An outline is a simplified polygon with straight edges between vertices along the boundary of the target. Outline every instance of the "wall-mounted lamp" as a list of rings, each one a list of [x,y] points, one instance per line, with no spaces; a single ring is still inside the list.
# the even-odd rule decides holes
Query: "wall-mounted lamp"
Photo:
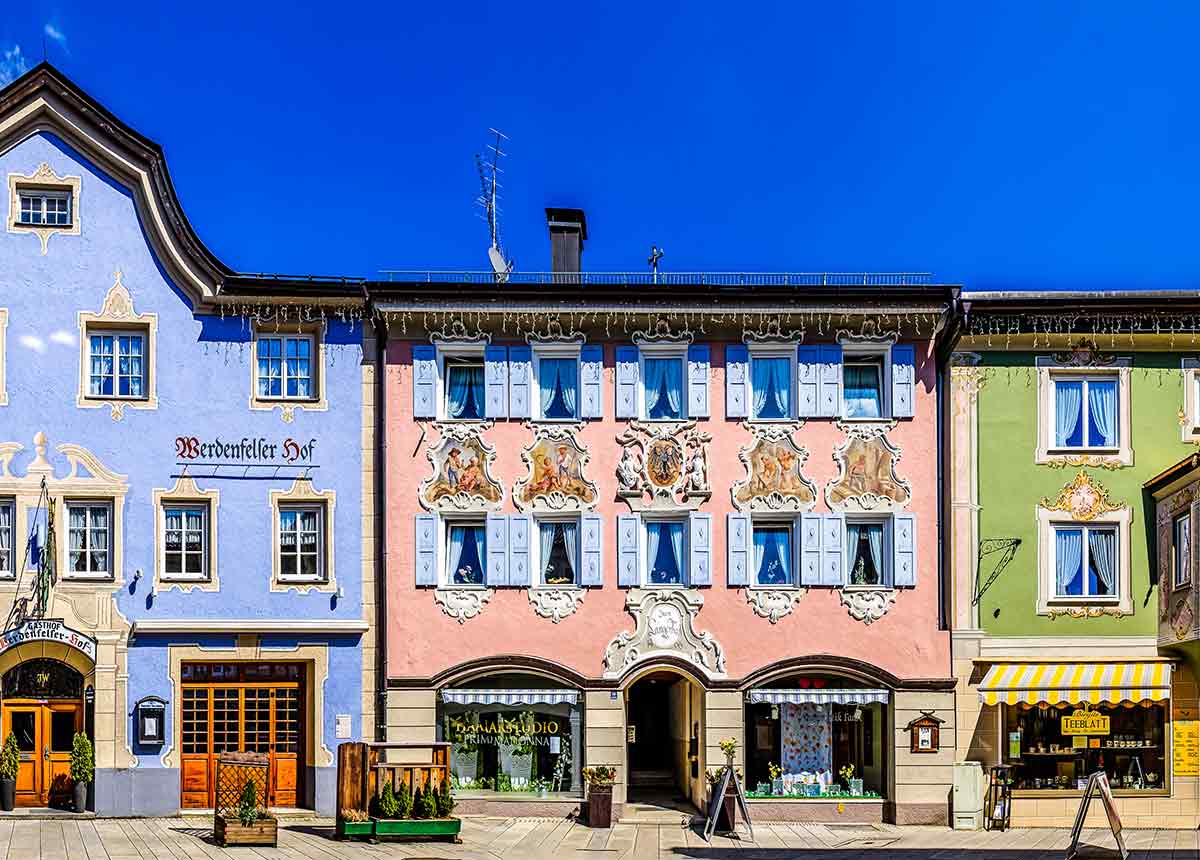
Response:
[[[341,599],[345,599],[345,590],[343,586],[339,586],[336,591],[336,596],[339,600]]]

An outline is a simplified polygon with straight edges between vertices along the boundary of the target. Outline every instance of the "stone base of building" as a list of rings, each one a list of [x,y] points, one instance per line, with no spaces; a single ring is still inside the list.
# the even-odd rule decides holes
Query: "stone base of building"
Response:
[[[580,815],[580,809],[584,802],[580,799],[566,800],[542,799],[518,800],[479,798],[460,798],[456,800],[455,815],[466,816],[564,818]],[[616,806],[614,804],[614,819],[618,818]]]
[[[750,799],[748,803],[753,822],[766,821],[808,823],[826,823],[831,822],[865,824],[885,823],[886,809],[888,805],[885,801],[853,800],[838,801],[834,800],[758,800]]]

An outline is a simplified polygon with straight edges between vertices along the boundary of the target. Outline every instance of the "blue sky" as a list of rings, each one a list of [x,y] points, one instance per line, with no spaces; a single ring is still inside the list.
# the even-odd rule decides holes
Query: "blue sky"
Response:
[[[664,270],[928,271],[975,288],[1198,287],[1200,270],[1195,200],[1200,189],[1200,119],[1195,58],[1200,6],[1193,3],[550,3],[330,4],[210,3],[173,15],[160,4],[118,4],[99,16],[89,4],[12,2],[0,21],[0,71],[39,61],[44,37],[50,59],[130,125],[164,145],[177,190],[199,235],[237,270],[373,276],[381,268],[485,268],[486,230],[471,202],[479,189],[473,161],[494,125],[509,134],[501,229],[519,270],[543,270],[550,264],[543,207],[581,206],[589,217],[588,270],[642,271],[652,242],[664,247]]]

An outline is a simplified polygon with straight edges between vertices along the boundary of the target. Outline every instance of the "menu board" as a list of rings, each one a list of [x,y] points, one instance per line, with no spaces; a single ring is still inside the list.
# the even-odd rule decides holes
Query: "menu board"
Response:
[[[1191,777],[1200,776],[1200,722],[1193,720],[1176,720],[1172,722],[1173,730],[1173,774],[1178,777]]]

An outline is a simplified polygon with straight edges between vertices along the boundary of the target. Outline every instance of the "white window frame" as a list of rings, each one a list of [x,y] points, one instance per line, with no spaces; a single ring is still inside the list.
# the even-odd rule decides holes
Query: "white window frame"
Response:
[[[438,518],[440,526],[438,538],[438,574],[439,588],[452,589],[482,590],[489,588],[487,581],[488,562],[487,557],[487,515],[481,513],[447,514],[443,513]],[[484,549],[480,556],[483,576],[479,584],[459,583],[454,582],[449,569],[450,556],[449,550],[451,526],[466,526],[468,525],[481,527],[484,535]]]
[[[1171,519],[1172,536],[1171,547],[1172,551],[1171,568],[1172,588],[1181,588],[1190,586],[1192,578],[1191,568],[1194,564],[1194,551],[1195,543],[1192,533],[1193,525],[1190,506]],[[1187,523],[1188,527],[1187,543],[1188,555],[1188,563],[1181,576],[1179,535],[1178,531],[1180,523]]]
[[[86,376],[84,386],[87,399],[97,401],[109,401],[113,400],[142,402],[150,400],[150,336],[148,331],[142,327],[127,329],[94,327],[88,326],[84,344]],[[142,366],[141,381],[142,395],[123,395],[119,393],[119,383],[121,376],[119,369],[120,354],[119,349],[119,341],[120,337],[135,337],[140,338]],[[93,355],[91,341],[93,337],[112,337],[114,349],[112,356],[113,372],[111,378],[113,382],[113,394],[93,394],[91,386],[92,377],[91,368]]]
[[[841,401],[839,405],[839,415],[841,420],[858,423],[866,423],[891,420],[893,416],[892,389],[892,371],[891,350],[895,340],[889,339],[886,343],[872,344],[852,344],[842,343],[842,372]],[[853,360],[863,361],[868,360],[872,362],[878,361],[880,370],[880,405],[881,415],[877,417],[851,417],[847,415],[845,391],[846,386],[845,375],[845,366]]]
[[[326,545],[328,526],[328,517],[327,506],[319,502],[302,502],[280,501],[275,512],[276,521],[274,533],[275,541],[274,552],[277,564],[277,579],[281,583],[321,584],[328,580],[328,571],[326,565]],[[315,575],[304,575],[299,572],[299,562],[296,574],[288,574],[283,571],[282,522],[283,514],[289,512],[300,512],[316,511],[317,515],[317,546],[316,551],[317,571]],[[300,556],[298,549],[295,554],[298,560]]]
[[[799,547],[800,529],[798,516],[771,514],[752,514],[750,518],[750,531],[748,548],[749,556],[749,580],[751,589],[768,590],[795,589],[799,587],[799,566],[801,559]],[[759,584],[758,579],[758,570],[754,566],[754,530],[759,527],[786,527],[789,531],[791,574],[789,582],[779,584]]]
[[[112,500],[107,498],[67,498],[64,503],[65,521],[65,542],[64,549],[66,562],[63,576],[63,580],[90,581],[111,581],[115,579],[115,565],[116,555],[115,538],[116,532],[114,520],[115,514],[115,506]],[[71,510],[77,507],[89,508],[85,529],[89,546],[92,529],[90,509],[103,508],[107,510],[107,544],[108,570],[103,572],[87,571],[81,572],[74,570],[71,560],[72,551],[70,539],[71,528],[70,521]],[[88,554],[88,562],[90,566],[90,550],[85,547],[84,552]]]
[[[1036,360],[1038,379],[1038,406],[1036,464],[1078,461],[1081,457],[1096,461],[1090,465],[1109,463],[1131,466],[1134,460],[1131,438],[1131,387],[1130,380],[1132,361],[1128,357],[1116,359],[1101,367],[1079,366],[1058,362],[1052,356],[1039,356]],[[1088,378],[1113,379],[1117,380],[1118,412],[1118,445],[1114,448],[1064,448],[1056,446],[1055,431],[1056,411],[1054,382]]]
[[[578,514],[538,514],[533,517],[533,534],[530,539],[531,546],[530,553],[537,574],[532,580],[535,588],[570,589],[582,589],[581,578],[582,544],[582,516]],[[541,559],[541,550],[540,529],[543,524],[561,523],[574,522],[577,527],[577,538],[576,555],[573,566],[575,575],[575,582],[568,584],[553,584],[545,582],[545,559]]]
[[[1081,561],[1083,580],[1083,587],[1087,588],[1087,581],[1090,564],[1090,544],[1088,537],[1091,531],[1115,533],[1118,543],[1118,555],[1121,550],[1120,544],[1121,536],[1118,528],[1110,524],[1081,523],[1067,521],[1053,523],[1052,528],[1056,538],[1058,531],[1080,531],[1082,535],[1082,552]],[[1068,601],[1077,600],[1088,603],[1117,603],[1120,599],[1119,591],[1121,583],[1117,581],[1118,595],[1094,595],[1090,594],[1074,595],[1061,595],[1057,593],[1057,582],[1053,583],[1054,599],[1060,601]],[[1057,552],[1057,542],[1055,542],[1055,552]]]
[[[749,394],[749,403],[745,406],[749,421],[756,424],[790,423],[797,420],[798,410],[798,390],[799,386],[798,355],[799,341],[786,343],[752,343],[748,345],[749,361],[747,387]],[[783,418],[759,418],[754,415],[755,394],[754,389],[754,363],[756,359],[776,359],[785,357],[789,362],[789,394],[788,415]]]
[[[892,515],[845,514],[843,522],[844,574],[843,591],[887,591],[894,588],[894,521]],[[883,529],[882,564],[883,568],[880,572],[880,582],[876,584],[855,584],[851,582],[852,574],[851,563],[853,556],[849,538],[849,528],[850,524],[881,524]]]
[[[462,423],[478,423],[486,420],[486,388],[487,384],[485,352],[486,345],[483,341],[476,343],[439,343],[435,344],[437,375],[436,383],[437,413],[439,421]],[[468,359],[478,362],[484,371],[484,392],[485,414],[477,419],[450,417],[447,406],[448,382],[447,358],[454,359]]]
[[[16,519],[17,513],[16,499],[10,497],[0,498],[0,509],[7,509],[9,517],[9,526],[7,558],[4,558],[4,551],[0,549],[0,560],[6,560],[8,564],[7,568],[0,570],[0,581],[16,579],[17,549],[17,542],[18,528]]]
[[[533,400],[532,406],[533,420],[541,423],[554,424],[576,423],[581,421],[582,395],[581,350],[582,342],[555,344],[532,344],[532,376],[530,391],[530,396]],[[540,363],[542,359],[571,359],[575,362],[576,382],[576,401],[575,416],[567,418],[549,418],[542,415],[541,394]]]
[[[1041,615],[1063,612],[1066,608],[1089,607],[1104,607],[1113,609],[1123,615],[1133,613],[1131,587],[1131,557],[1130,552],[1132,517],[1132,511],[1128,506],[1102,513],[1090,520],[1079,521],[1064,517],[1061,511],[1049,510],[1039,505],[1037,510],[1038,530],[1038,575],[1039,579],[1037,612]],[[1100,528],[1106,526],[1115,527],[1117,531],[1118,568],[1117,595],[1109,597],[1058,596],[1056,585],[1056,556],[1055,533],[1057,528]]]
[[[252,357],[253,371],[253,399],[265,403],[286,402],[311,403],[320,399],[319,378],[321,357],[319,351],[318,339],[314,334],[305,332],[258,332],[254,340],[254,353]],[[288,373],[287,368],[287,342],[305,340],[309,347],[309,386],[310,394],[306,396],[293,396],[287,394]],[[260,380],[258,350],[261,342],[278,339],[281,343],[280,370],[280,395],[261,394],[259,384]]]
[[[1200,358],[1182,358],[1181,365],[1183,382],[1184,406],[1183,413],[1180,417],[1181,429],[1181,441],[1189,443],[1194,442],[1200,442]]]
[[[691,567],[691,553],[688,515],[681,516],[674,514],[651,514],[643,513],[640,522],[641,533],[640,538],[639,579],[642,588],[684,590],[692,588],[690,579]],[[682,554],[680,561],[680,582],[676,584],[668,583],[651,583],[650,578],[650,567],[648,531],[650,525],[661,523],[680,523],[683,529]]]
[[[638,348],[639,375],[637,386],[638,409],[637,413],[642,421],[657,424],[677,423],[688,420],[688,343],[639,343]],[[669,359],[678,360],[681,368],[680,377],[680,418],[648,418],[645,392],[647,381],[645,363],[647,358],[654,359]]]
[[[74,217],[74,204],[72,188],[49,188],[17,185],[17,192],[18,198],[16,206],[17,218],[16,224],[23,227],[34,227],[69,228],[73,225]],[[67,201],[67,221],[51,223],[46,220],[46,202],[50,199]],[[28,221],[23,218],[24,204],[26,199],[38,201],[38,206],[43,221]]]
[[[210,577],[211,565],[210,561],[211,507],[207,500],[193,501],[179,499],[163,501],[159,508],[159,513],[163,537],[159,561],[159,579],[163,582],[207,582]],[[200,574],[189,574],[186,570],[186,549],[181,551],[181,570],[178,574],[167,571],[167,514],[173,510],[185,513],[184,528],[181,536],[184,540],[183,546],[186,547],[186,512],[199,511],[202,517],[201,526]]]

